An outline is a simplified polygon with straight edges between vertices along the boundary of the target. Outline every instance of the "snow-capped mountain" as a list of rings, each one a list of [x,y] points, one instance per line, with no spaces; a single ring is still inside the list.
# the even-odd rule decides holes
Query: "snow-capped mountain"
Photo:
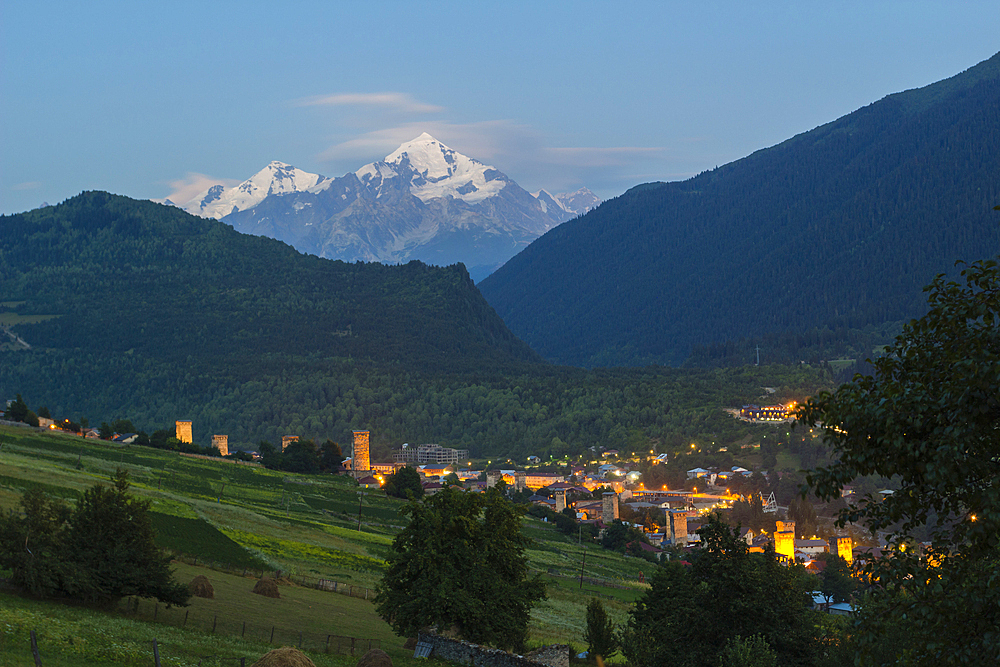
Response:
[[[570,194],[551,195],[544,190],[533,196],[497,169],[461,154],[425,133],[380,160],[333,180],[276,161],[237,187],[215,186],[180,207],[197,215],[220,218],[242,232],[272,237],[289,243],[301,251],[333,259],[402,263],[415,259],[440,266],[463,261],[474,280],[480,280],[549,229],[596,206],[601,201],[586,189]]]
[[[269,165],[247,180],[234,187],[226,188],[222,185],[215,185],[179,207],[195,215],[220,219],[227,215],[254,207],[270,195],[280,195],[309,189],[327,180],[324,176],[309,173],[278,161],[272,161]]]

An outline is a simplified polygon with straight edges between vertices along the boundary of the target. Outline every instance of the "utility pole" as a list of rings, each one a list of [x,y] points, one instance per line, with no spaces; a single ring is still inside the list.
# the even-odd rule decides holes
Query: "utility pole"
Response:
[[[361,528],[362,506],[364,494],[363,490],[358,492],[359,498],[359,502],[358,523],[357,530],[360,532]]]
[[[580,581],[580,589],[582,589],[584,575],[586,556],[586,550],[584,550],[583,559],[581,568]]]
[[[756,347],[756,366],[759,366],[759,353],[760,349],[758,344]]]

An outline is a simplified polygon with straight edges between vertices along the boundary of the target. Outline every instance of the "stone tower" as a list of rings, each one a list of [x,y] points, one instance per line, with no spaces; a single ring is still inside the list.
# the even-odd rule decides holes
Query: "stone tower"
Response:
[[[352,469],[355,471],[370,471],[369,443],[369,431],[353,431],[353,452]]]
[[[491,470],[486,472],[486,480],[487,488],[492,488],[496,486],[500,479],[502,479],[502,475],[501,471],[497,470]]]
[[[192,422],[189,420],[177,420],[175,423],[175,436],[180,442],[190,444],[193,442],[192,433]]]
[[[619,514],[618,495],[613,492],[604,492],[602,498],[602,514],[601,519],[606,525],[610,525],[614,520],[619,518]]]
[[[222,456],[226,456],[229,454],[228,447],[228,435],[212,435],[212,447],[218,449]]]
[[[567,507],[566,500],[566,489],[557,489],[554,491],[555,503],[555,512],[561,512]]]
[[[795,521],[776,521],[776,522],[776,529],[774,535],[774,540],[775,552],[794,561],[795,539]]]
[[[299,435],[283,435],[282,438],[282,451],[284,451],[290,444],[299,440]]]
[[[672,544],[676,546],[686,546],[688,542],[688,537],[687,520],[689,515],[686,510],[668,510],[670,539]]]
[[[833,550],[834,554],[844,559],[848,565],[852,565],[853,559],[853,539],[849,536],[837,536],[830,541],[833,543],[834,548]]]
[[[526,476],[527,476],[525,471],[515,471],[514,476],[514,487],[515,491],[522,491],[527,488],[526,481]]]

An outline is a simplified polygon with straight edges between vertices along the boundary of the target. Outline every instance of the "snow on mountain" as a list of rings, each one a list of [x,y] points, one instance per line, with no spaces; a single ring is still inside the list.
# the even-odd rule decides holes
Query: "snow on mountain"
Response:
[[[361,182],[378,189],[384,180],[399,177],[409,179],[410,193],[425,202],[437,198],[451,197],[470,203],[476,203],[495,195],[507,185],[508,179],[496,169],[455,151],[425,132],[418,137],[403,144],[383,160],[366,165],[354,173]]]
[[[327,180],[324,176],[309,173],[282,162],[272,161],[269,165],[241,184],[228,189],[221,185],[215,185],[179,207],[195,215],[220,219],[229,214],[254,207],[270,195],[279,195],[306,190],[313,188]]]
[[[581,215],[595,208],[602,203],[601,199],[587,188],[584,187],[572,193],[561,193],[554,196],[564,210],[575,215]]]
[[[532,195],[540,202],[544,211],[557,210],[562,211],[573,216],[579,216],[594,208],[603,201],[587,188],[582,188],[572,193],[562,193],[554,195],[545,190],[540,190]]]
[[[483,278],[542,234],[600,202],[588,189],[554,196],[544,190],[533,196],[497,169],[462,154],[425,133],[399,147],[387,157],[333,180],[275,161],[240,185],[231,188],[215,185],[180,207],[193,214],[221,219],[239,231],[283,240],[301,251],[332,259],[401,263],[415,259],[441,266],[463,261],[475,281]]]

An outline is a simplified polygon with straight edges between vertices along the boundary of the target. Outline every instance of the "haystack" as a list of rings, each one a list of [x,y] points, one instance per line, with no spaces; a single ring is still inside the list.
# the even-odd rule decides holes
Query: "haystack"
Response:
[[[389,655],[380,649],[375,648],[370,650],[364,654],[356,665],[356,667],[392,667],[392,661]]]
[[[214,589],[209,580],[205,575],[198,575],[189,583],[188,587],[193,596],[204,598],[214,599]]]
[[[274,649],[265,654],[256,662],[250,667],[315,667],[315,663],[310,659],[301,651],[292,647],[281,647],[283,648]]]
[[[251,592],[271,598],[280,598],[280,594],[277,585],[273,579],[266,577],[262,577],[255,585]]]

